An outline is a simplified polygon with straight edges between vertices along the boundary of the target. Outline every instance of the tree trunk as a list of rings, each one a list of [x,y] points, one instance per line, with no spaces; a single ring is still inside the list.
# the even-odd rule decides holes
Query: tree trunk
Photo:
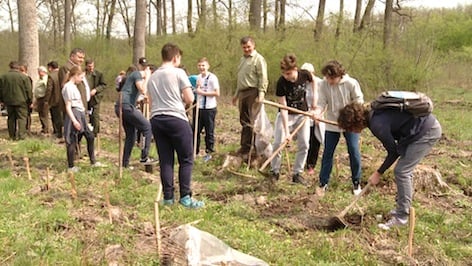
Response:
[[[275,4],[274,17],[274,28],[277,32],[278,29],[279,21],[279,14],[280,4],[280,0],[275,0],[274,6]]]
[[[268,6],[267,0],[263,0],[262,6],[263,10],[263,32],[266,32],[267,27],[268,11],[269,13]]]
[[[171,19],[172,23],[172,32],[175,36],[176,32],[176,25],[175,8],[175,1],[173,0],[171,0],[171,11],[172,21]]]
[[[360,23],[360,16],[362,9],[362,0],[356,0],[356,5],[354,18],[353,25],[353,32],[356,32],[358,30]]]
[[[125,27],[129,42],[131,45],[131,39],[132,39],[131,35],[130,22],[128,11],[127,2],[127,0],[119,0],[120,13],[122,17]]]
[[[145,56],[145,35],[146,29],[145,31],[146,23],[146,0],[136,0],[136,6],[135,21],[134,30],[133,53],[133,63],[137,63],[139,58]]]
[[[344,0],[340,0],[340,6],[339,11],[336,28],[335,35],[336,39],[337,37],[338,39],[341,34],[341,30],[344,16]]]
[[[212,11],[213,23],[213,27],[216,28],[218,27],[218,17],[217,8],[217,4],[216,0],[212,0]]]
[[[100,28],[101,13],[100,4],[100,0],[96,0],[96,9],[97,13],[96,20],[96,35],[97,37],[100,36],[100,30],[101,26]]]
[[[201,30],[206,28],[207,20],[206,21],[207,15],[207,9],[206,0],[201,0],[201,1],[198,14],[199,14],[198,22],[197,27],[197,31]]]
[[[154,1],[151,0],[150,3],[155,7],[156,11],[156,34],[157,36],[161,36],[162,34],[162,0],[158,0]],[[190,4],[190,1],[189,2]]]
[[[249,19],[250,29],[254,31],[260,31],[261,23],[261,0],[250,0]]]
[[[39,41],[37,23],[37,16],[35,2],[30,0],[17,0],[18,7],[19,41],[19,60],[24,63],[28,66],[28,74],[35,83],[38,78],[38,73],[37,69],[39,66]]]
[[[111,0],[111,4],[109,12],[107,24],[106,31],[106,39],[109,40],[111,39],[111,33],[113,22],[114,17],[116,9],[116,0]]]
[[[370,25],[371,18],[372,12],[375,2],[375,0],[369,0],[366,7],[365,11],[360,24],[359,27],[359,31],[362,31],[365,27]]]
[[[317,16],[315,25],[314,36],[315,41],[319,41],[321,37],[323,28],[324,26],[324,16],[326,4],[326,0],[320,0],[319,3]]]
[[[193,0],[188,0],[187,18],[187,29],[189,34],[193,33],[192,18],[193,20]]]
[[[64,47],[66,53],[70,50],[71,42],[71,29],[72,9],[72,4],[71,0],[65,0],[64,5],[64,11],[65,9],[64,16]]]
[[[283,31],[285,30],[285,26],[286,14],[285,15],[286,7],[286,0],[280,0],[280,7],[279,24],[278,29]]]
[[[384,53],[386,56],[385,61],[386,59],[385,66],[385,75],[387,83],[387,85],[388,89],[393,87],[393,81],[391,75],[391,65],[390,48],[392,40],[392,24],[393,4],[393,0],[386,0],[385,5],[384,24],[383,41],[383,45]]]
[[[7,0],[6,4],[7,4],[8,11],[10,22],[10,31],[13,32],[14,32],[14,23],[13,14],[13,10],[11,6],[10,0]]]
[[[162,3],[162,12],[163,10],[162,24],[163,34],[166,35],[167,35],[167,13],[166,0],[163,0]]]

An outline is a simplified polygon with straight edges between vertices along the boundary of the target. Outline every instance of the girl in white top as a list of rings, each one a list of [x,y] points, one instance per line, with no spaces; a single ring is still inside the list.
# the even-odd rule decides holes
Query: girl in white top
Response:
[[[69,71],[67,81],[62,90],[62,94],[65,105],[66,116],[64,122],[64,134],[66,145],[68,165],[68,170],[72,172],[76,172],[80,169],[74,165],[74,160],[77,144],[81,136],[85,136],[87,143],[87,150],[92,166],[103,166],[98,162],[96,162],[94,151],[94,135],[88,127],[86,122],[85,109],[80,92],[77,87],[77,84],[81,82],[84,76],[84,75],[79,66],[75,66]]]

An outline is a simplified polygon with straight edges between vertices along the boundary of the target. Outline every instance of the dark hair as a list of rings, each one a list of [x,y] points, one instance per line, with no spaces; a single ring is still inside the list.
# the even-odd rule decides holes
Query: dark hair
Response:
[[[250,36],[244,36],[246,37],[242,37],[240,41],[240,45],[247,44],[249,42],[250,42],[255,45],[255,43],[254,39]]]
[[[85,50],[81,48],[75,48],[71,50],[70,55],[71,56],[77,54],[85,54]]]
[[[359,132],[368,126],[369,112],[371,111],[367,107],[362,104],[354,102],[347,105],[340,110],[337,122],[339,127],[347,131],[355,132]]]
[[[297,68],[297,59],[295,55],[296,54],[290,53],[286,55],[285,55],[281,61],[280,63],[280,67],[282,71],[284,71],[293,70]]]
[[[161,50],[161,54],[162,60],[165,62],[167,62],[171,61],[174,56],[181,55],[181,56],[183,55],[183,51],[178,47],[178,45],[172,43],[168,43],[164,45]]]
[[[321,73],[324,75],[322,76],[327,76],[332,78],[337,77],[343,77],[346,73],[345,69],[341,63],[336,60],[331,60],[333,61],[330,61],[322,68]]]
[[[57,62],[55,61],[51,61],[46,65],[49,67],[54,68],[52,69],[57,69],[59,67]]]
[[[87,60],[86,58],[85,64],[88,65],[94,63],[94,59],[88,58]]]
[[[20,68],[20,63],[17,61],[11,61],[9,64],[10,69],[12,69],[19,70]]]

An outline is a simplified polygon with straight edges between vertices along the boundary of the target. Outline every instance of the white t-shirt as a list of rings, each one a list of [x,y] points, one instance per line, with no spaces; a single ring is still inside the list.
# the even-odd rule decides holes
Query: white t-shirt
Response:
[[[75,84],[71,82],[67,82],[64,86],[62,90],[62,94],[64,101],[65,102],[70,101],[71,103],[71,107],[76,109],[81,112],[85,112],[85,110],[80,92]]]
[[[205,77],[203,77],[202,74],[199,74],[197,84],[201,84],[201,85],[200,89],[206,92],[210,92],[215,91],[220,88],[219,87],[219,82],[217,76],[210,72],[209,71]],[[216,96],[210,96],[198,95],[199,104],[199,108],[202,109],[212,109],[217,107],[217,103]]]

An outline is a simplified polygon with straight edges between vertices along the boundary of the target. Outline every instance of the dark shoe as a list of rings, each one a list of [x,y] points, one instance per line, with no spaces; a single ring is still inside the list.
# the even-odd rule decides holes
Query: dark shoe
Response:
[[[280,176],[280,174],[279,173],[272,170],[271,170],[269,174],[269,177],[273,180],[278,181]]]
[[[292,178],[292,182],[295,183],[301,184],[305,186],[307,185],[306,181],[305,180],[300,173],[296,173],[298,174],[294,174]]]

